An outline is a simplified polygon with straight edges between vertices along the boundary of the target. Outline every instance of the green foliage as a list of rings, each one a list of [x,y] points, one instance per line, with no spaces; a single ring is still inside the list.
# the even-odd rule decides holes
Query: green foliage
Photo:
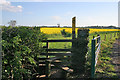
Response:
[[[89,43],[88,38],[89,34],[89,30],[81,30],[79,35],[78,35],[77,39],[73,40],[73,46],[72,51],[73,55],[71,57],[72,64],[71,65],[73,69],[75,74],[84,74],[85,72],[85,67],[86,59],[86,55],[88,51],[88,41]]]
[[[71,33],[65,31],[65,30],[64,28],[61,32],[61,34],[65,37],[70,37],[71,35]]]
[[[20,79],[18,80],[25,79],[32,79],[33,77],[33,73],[38,73],[36,69],[36,67],[39,67],[37,63],[38,61],[38,57],[42,51],[45,51],[42,48],[41,41],[44,39],[46,39],[45,35],[39,31],[40,30],[36,27],[13,27],[15,28],[7,27],[2,27],[2,53],[3,51],[2,56],[3,56],[2,63],[2,75],[3,79],[15,79],[13,80]]]

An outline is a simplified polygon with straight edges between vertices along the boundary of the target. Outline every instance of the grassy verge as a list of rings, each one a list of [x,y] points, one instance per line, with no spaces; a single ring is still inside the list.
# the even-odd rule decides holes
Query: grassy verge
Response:
[[[110,55],[112,54],[113,42],[114,44],[115,40],[118,36],[115,37],[112,37],[112,39],[107,38],[106,40],[102,39],[101,48],[101,52],[99,56],[98,63],[96,67],[96,78],[101,78],[101,77],[105,78],[108,77],[112,77],[112,78],[116,77],[116,74],[112,72],[115,71],[114,66],[115,65],[112,65],[111,61],[112,59]]]

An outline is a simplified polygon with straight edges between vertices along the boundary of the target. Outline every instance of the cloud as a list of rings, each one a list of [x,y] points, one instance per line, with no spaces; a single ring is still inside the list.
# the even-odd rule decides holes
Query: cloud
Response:
[[[0,4],[0,10],[3,10],[11,12],[22,12],[23,7],[20,5],[16,6],[12,6],[10,1],[2,0],[0,0],[1,1]]]
[[[61,17],[59,16],[52,16],[53,19],[57,20],[61,20]]]

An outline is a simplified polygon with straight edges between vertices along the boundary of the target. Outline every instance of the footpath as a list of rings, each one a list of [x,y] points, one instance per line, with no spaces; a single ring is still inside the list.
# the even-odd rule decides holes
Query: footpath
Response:
[[[120,38],[116,40],[116,41],[113,45],[113,52],[111,56],[112,56],[112,63],[115,67],[115,69],[114,73],[116,73],[118,78],[120,78]]]

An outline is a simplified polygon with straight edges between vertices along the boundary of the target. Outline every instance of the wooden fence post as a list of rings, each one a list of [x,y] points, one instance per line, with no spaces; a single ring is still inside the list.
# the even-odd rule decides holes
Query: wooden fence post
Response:
[[[47,79],[49,77],[49,73],[50,73],[51,66],[50,62],[46,60],[45,62],[46,64],[46,70],[45,71],[47,72],[45,72]],[[46,59],[49,58],[48,53],[49,44],[47,40],[46,46],[47,50],[46,51]]]
[[[112,33],[109,35],[111,35],[110,39],[112,39]]]
[[[105,41],[106,39],[106,33],[104,39]]]
[[[76,22],[76,17],[73,17],[72,20],[72,48],[75,46],[74,41],[76,37],[75,33],[76,34],[75,32]]]
[[[120,38],[120,31],[117,32],[117,37]],[[119,28],[119,30],[120,30],[120,29]]]
[[[72,20],[72,39],[75,39],[76,36],[75,33],[76,21],[76,17],[73,17]]]
[[[99,42],[99,38],[97,38],[97,44]],[[100,34],[96,35],[99,36],[99,35]]]
[[[117,31],[117,35],[118,37],[118,33]]]
[[[116,31],[114,34],[114,37],[116,37]]]

